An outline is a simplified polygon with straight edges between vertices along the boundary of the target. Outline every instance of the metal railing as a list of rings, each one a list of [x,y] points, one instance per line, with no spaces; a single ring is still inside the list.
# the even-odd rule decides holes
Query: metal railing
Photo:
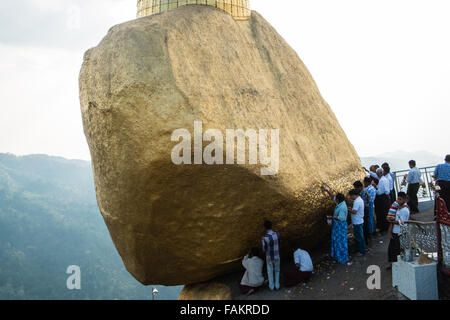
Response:
[[[435,201],[435,195],[433,185],[433,180],[432,176],[436,167],[437,166],[431,166],[427,167],[419,168],[421,174],[422,183],[418,193],[419,202],[430,201]],[[405,175],[409,173],[410,170],[402,170],[393,172],[395,179],[394,183],[395,189],[397,193],[401,191],[406,192],[407,188],[407,183],[405,186],[403,183]]]

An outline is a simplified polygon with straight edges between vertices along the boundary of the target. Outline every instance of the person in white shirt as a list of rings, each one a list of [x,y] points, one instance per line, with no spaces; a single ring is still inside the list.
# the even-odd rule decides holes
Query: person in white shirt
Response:
[[[395,182],[395,177],[393,173],[391,171],[390,167],[388,163],[384,163],[382,166],[383,171],[384,169],[384,174],[388,179],[390,186],[390,204],[394,203],[396,201]]]
[[[410,212],[409,208],[407,204],[408,200],[407,194],[403,192],[399,192],[397,201],[399,205],[396,215],[395,221],[391,221],[389,230],[390,234],[390,241],[388,251],[388,256],[389,264],[387,269],[392,269],[392,262],[397,262],[397,258],[401,251],[400,238],[401,232],[401,228],[400,223],[405,223],[409,221],[410,217]]]
[[[351,214],[351,218],[353,226],[354,236],[356,241],[357,247],[357,256],[363,256],[366,252],[366,244],[365,240],[363,226],[364,228],[364,215],[365,205],[363,200],[357,190],[353,189],[348,193],[353,201],[353,208],[348,210]]]
[[[375,204],[375,211],[377,223],[377,227],[381,234],[385,234],[389,228],[389,224],[386,218],[388,214],[391,205],[390,200],[390,186],[388,178],[384,175],[384,171],[381,167],[377,170],[377,174],[379,178],[379,185],[373,184],[377,189],[376,193]]]
[[[421,180],[421,173],[418,168],[415,160],[409,161],[409,165],[411,169],[409,173],[405,177],[408,184],[407,191],[408,199],[408,205],[412,214],[420,213],[418,206],[418,193],[420,188]]]
[[[264,262],[259,256],[259,248],[252,248],[249,253],[249,254],[245,256],[242,262],[243,266],[246,270],[240,284],[240,289],[242,293],[248,295],[252,294],[256,290],[264,284],[265,279],[263,275],[263,270]]]
[[[283,276],[284,282],[285,287],[292,287],[297,285],[301,283],[307,282],[311,277],[314,269],[312,261],[310,256],[308,252],[304,250],[300,249],[299,245],[295,245],[293,251],[294,260],[295,264],[295,267],[286,268],[283,272]]]

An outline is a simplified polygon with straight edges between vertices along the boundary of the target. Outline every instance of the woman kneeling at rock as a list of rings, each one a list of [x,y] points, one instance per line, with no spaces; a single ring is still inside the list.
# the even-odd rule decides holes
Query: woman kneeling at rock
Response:
[[[263,275],[263,268],[264,262],[259,256],[259,249],[255,247],[251,249],[248,255],[243,258],[242,264],[246,270],[246,271],[241,281],[240,286],[241,292],[248,295],[252,294],[256,290],[264,284],[265,279]]]

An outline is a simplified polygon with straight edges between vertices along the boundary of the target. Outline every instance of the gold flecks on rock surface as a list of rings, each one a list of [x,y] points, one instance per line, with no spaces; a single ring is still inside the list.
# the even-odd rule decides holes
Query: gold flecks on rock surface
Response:
[[[354,181],[364,176],[359,158],[327,103],[323,99],[311,75],[296,53],[259,13],[253,12],[249,21],[235,21],[229,14],[208,6],[185,6],[159,15],[153,15],[113,27],[99,45],[86,53],[80,76],[80,98],[84,129],[91,153],[98,203],[115,245],[128,271],[143,284],[179,285],[202,282],[240,268],[240,261],[251,246],[260,246],[264,219],[270,219],[281,234],[283,254],[287,254],[291,243],[298,240],[304,248],[310,248],[329,238],[325,215],[333,212],[334,204],[319,188],[325,182],[337,191],[347,193]],[[184,128],[193,133],[193,121],[202,121],[204,129],[217,129],[224,133],[226,129],[280,129],[279,167],[277,176],[261,176],[259,165],[174,165],[171,160],[172,148],[177,144],[171,141],[171,135],[177,129]]]

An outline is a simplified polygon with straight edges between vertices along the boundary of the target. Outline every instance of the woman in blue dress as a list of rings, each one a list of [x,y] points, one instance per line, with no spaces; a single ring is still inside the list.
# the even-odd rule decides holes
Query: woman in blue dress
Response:
[[[348,240],[347,236],[348,230],[348,225],[347,221],[348,209],[345,199],[344,195],[339,193],[336,196],[329,190],[324,186],[321,188],[330,195],[337,205],[334,212],[334,215],[326,218],[333,220],[332,232],[331,245],[331,257],[335,259],[340,263],[346,263],[349,261],[348,250]]]

